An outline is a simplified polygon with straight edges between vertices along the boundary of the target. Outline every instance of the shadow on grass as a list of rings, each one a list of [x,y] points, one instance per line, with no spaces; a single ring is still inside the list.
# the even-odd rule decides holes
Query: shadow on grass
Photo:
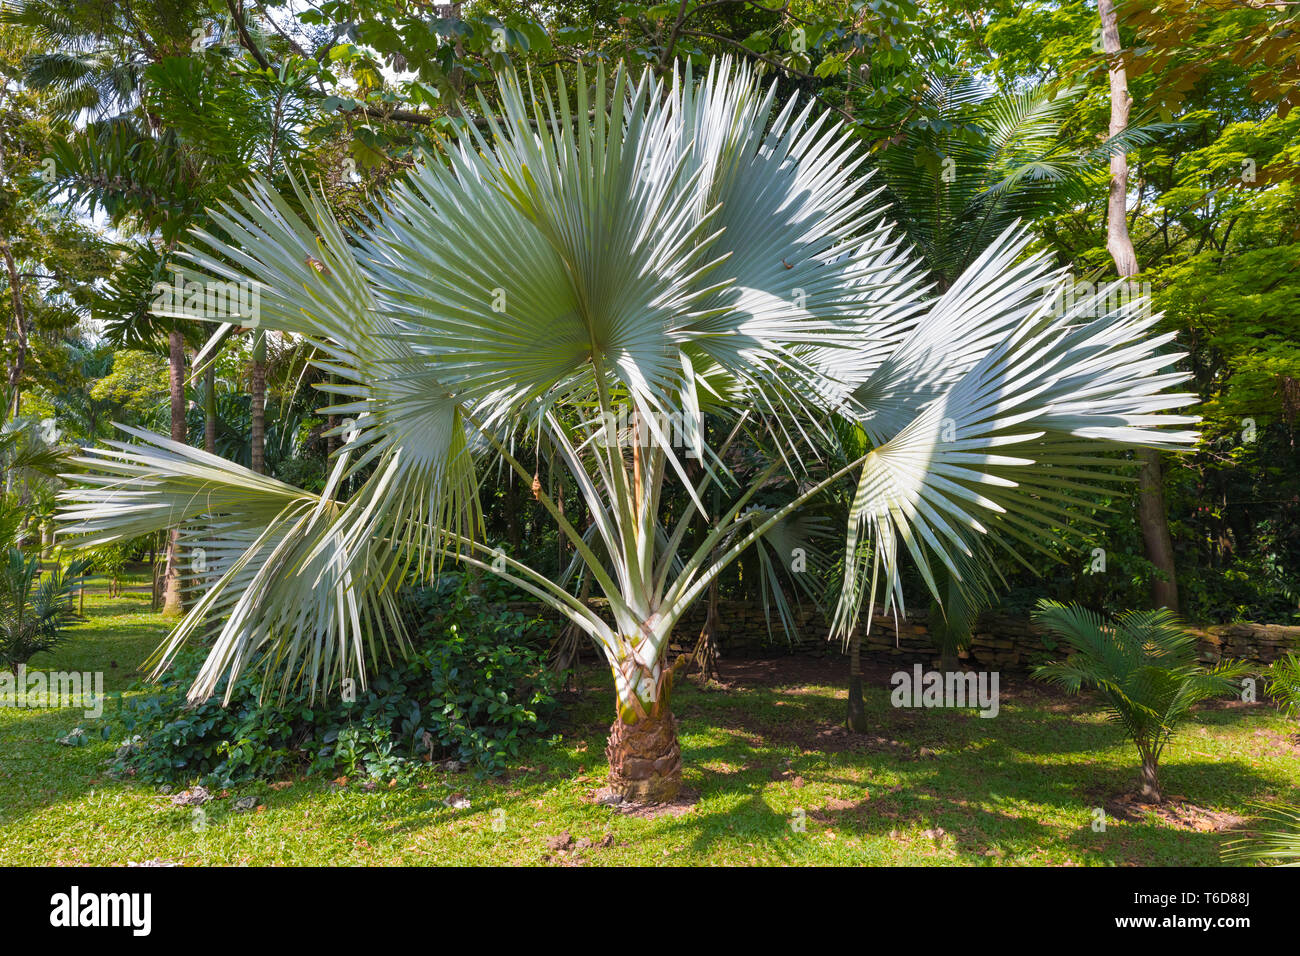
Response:
[[[790,839],[793,810],[803,810],[808,831],[831,828],[847,839],[909,842],[918,854],[934,848],[939,862],[995,863],[1008,856],[1030,863],[1039,848],[1068,847],[1081,861],[1095,863],[1217,863],[1221,833],[1177,830],[1152,820],[1110,825],[1103,834],[1091,830],[1092,809],[1133,784],[1137,766],[1118,728],[1097,718],[1084,701],[1071,713],[1046,712],[1018,702],[990,721],[969,712],[894,709],[886,687],[869,686],[866,703],[872,734],[837,733],[846,705],[831,689],[777,689],[756,684],[706,692],[680,681],[674,701],[681,727],[687,786],[699,792],[699,802],[689,814],[653,821],[655,838],[687,841],[699,854],[739,840],[760,841],[797,861],[804,845]],[[324,778],[296,778],[288,789],[274,789],[266,782],[231,788],[231,796],[205,806],[209,826],[218,827],[244,816],[234,810],[235,797],[255,793],[277,812],[297,809],[329,824],[345,824],[349,837],[374,842],[452,824],[488,828],[498,807],[561,800],[586,819],[597,822],[618,812],[582,803],[582,793],[604,784],[604,740],[614,708],[607,675],[594,684],[591,671],[583,695],[569,698],[557,728],[566,745],[528,744],[508,776],[477,783],[471,774],[429,774],[421,788],[336,789]],[[63,748],[52,741],[78,723],[79,713],[32,711],[0,718],[0,825],[13,825],[51,805],[76,803],[105,781],[103,765],[113,746],[99,741],[82,748]],[[1188,794],[1199,803],[1237,806],[1266,793],[1294,789],[1294,781],[1239,759],[1200,763],[1171,759],[1162,770],[1166,791]],[[160,829],[181,830],[191,826],[191,810],[169,807],[157,787],[125,780],[119,785],[134,793],[156,797],[165,811],[150,818]],[[1198,712],[1195,721],[1229,729],[1252,717],[1253,710]],[[469,809],[445,806],[443,797],[462,789],[473,793]],[[916,836],[918,828],[945,832],[939,840]],[[628,832],[645,833],[646,822],[629,819]]]
[[[972,712],[897,710],[889,706],[887,690],[867,690],[867,712],[876,733],[822,736],[842,722],[844,701],[821,694],[788,695],[763,687],[745,687],[724,698],[687,690],[678,695],[688,779],[698,782],[701,799],[697,812],[667,822],[668,832],[688,839],[699,853],[736,834],[737,821],[744,820],[747,833],[768,842],[790,834],[790,794],[779,799],[773,788],[794,773],[806,787],[829,784],[859,788],[870,795],[860,799],[809,797],[807,826],[826,825],[845,831],[845,837],[887,837],[909,827],[944,831],[941,841],[961,862],[988,863],[1050,843],[1074,848],[1087,863],[1218,863],[1222,832],[1182,830],[1151,820],[1109,823],[1109,837],[1093,829],[1094,809],[1133,786],[1139,764],[1119,728],[1109,722],[1077,719],[1080,713],[1096,714],[1083,699],[1070,714],[1046,714],[1021,705],[1006,709],[998,719],[985,720]],[[1294,790],[1295,781],[1236,758],[1205,763],[1167,758],[1161,772],[1167,794],[1192,793],[1200,803],[1236,806],[1280,788]],[[1238,726],[1260,712],[1243,709],[1215,713],[1217,725]],[[1097,754],[1096,760],[1043,762],[1034,757]],[[902,780],[901,784],[876,786],[873,779]]]

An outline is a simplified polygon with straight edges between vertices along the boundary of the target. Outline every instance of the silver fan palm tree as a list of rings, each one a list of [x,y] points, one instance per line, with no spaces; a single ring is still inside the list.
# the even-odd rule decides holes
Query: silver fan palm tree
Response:
[[[301,338],[319,351],[337,397],[329,411],[353,421],[322,494],[309,493],[156,435],[127,429],[132,440],[88,451],[80,487],[67,493],[65,528],[91,544],[177,526],[201,562],[206,591],[158,655],[160,669],[193,634],[211,632],[212,646],[191,696],[208,697],[221,677],[257,664],[284,688],[301,679],[314,690],[363,676],[367,656],[405,641],[394,593],[412,575],[431,575],[445,559],[496,572],[565,615],[605,652],[619,699],[608,747],[611,785],[627,798],[663,800],[678,792],[681,767],[665,654],[674,625],[725,566],[819,491],[850,474],[858,476],[845,543],[848,570],[835,628],[847,635],[865,599],[901,604],[899,541],[931,580],[934,560],[959,577],[989,540],[1021,552],[1047,546],[1063,513],[1117,471],[1103,450],[1189,445],[1188,416],[1161,414],[1193,400],[1164,390],[1179,379],[1146,318],[1129,307],[1097,316],[1051,313],[1060,275],[1026,252],[1027,236],[1009,230],[938,298],[873,204],[847,131],[792,101],[781,107],[750,70],[719,61],[703,80],[634,78],[624,68],[552,87],[503,75],[498,118],[457,134],[378,206],[366,227],[346,233],[316,195],[301,194],[307,222],[262,183],[213,217],[226,239],[197,232],[188,251],[195,275],[257,283],[261,326]],[[530,485],[533,476],[510,451],[521,428],[545,442],[585,498],[599,543],[576,530],[543,490],[536,494],[608,602],[608,619],[530,566],[481,542],[477,473],[502,460]],[[709,535],[689,554],[682,549],[691,514],[666,521],[664,486],[678,482],[701,514],[710,484],[728,481],[724,449],[705,442],[704,413],[762,435],[778,451],[767,470],[709,521]],[[870,449],[841,467],[807,470],[838,417],[866,433]],[[781,509],[750,507],[753,494],[778,474],[799,477],[802,493]],[[363,468],[369,477],[345,500],[339,489]],[[703,477],[688,480],[687,457]]]

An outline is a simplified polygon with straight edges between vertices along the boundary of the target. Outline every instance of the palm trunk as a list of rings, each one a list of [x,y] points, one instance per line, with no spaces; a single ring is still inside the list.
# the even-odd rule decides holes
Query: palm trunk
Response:
[[[565,690],[572,683],[576,692],[581,693],[582,689],[580,668],[581,646],[587,636],[575,623],[570,622],[562,630],[554,643],[551,656],[551,670],[557,675],[563,675]],[[590,597],[591,575],[584,575],[578,599],[583,605],[587,605]]]
[[[150,534],[150,541],[149,562],[151,582],[150,603],[150,611],[157,611],[159,603],[159,581],[157,559],[157,534]]]
[[[847,708],[847,726],[850,731],[856,733],[865,733],[867,729],[863,691],[863,685],[861,663],[861,634],[859,626],[855,626],[850,634],[849,643],[850,673]]]
[[[169,380],[171,415],[171,439],[183,443],[187,440],[184,387],[185,363],[184,342],[180,330],[174,330],[169,333]],[[184,611],[180,577],[179,530],[173,529],[168,536],[163,605],[163,615],[169,617],[180,617]]]
[[[0,239],[0,251],[3,255],[10,290],[16,336],[13,358],[8,371],[8,389],[9,407],[5,409],[7,414],[16,419],[21,411],[21,384],[24,373],[28,342],[27,323],[19,274],[9,243],[5,240]]]
[[[1178,610],[1176,575],[1158,452],[1143,448],[1138,453],[1141,464],[1138,506],[1138,516],[1148,560],[1160,571],[1164,579],[1153,582],[1152,595],[1154,604]],[[1107,214],[1107,246],[1121,278],[1136,276],[1139,269],[1127,222],[1126,207],[1129,172],[1127,156],[1123,151],[1114,153],[1110,161],[1111,174]],[[1103,48],[1111,59],[1109,75],[1111,107],[1109,133],[1113,137],[1128,127],[1131,102],[1128,90],[1126,71],[1118,57],[1121,46],[1114,0],[1099,0]]]
[[[1168,523],[1162,476],[1162,467],[1159,454],[1151,449],[1139,449],[1141,465],[1139,480],[1139,520],[1148,559],[1163,575],[1152,582],[1152,599],[1155,606],[1177,611],[1179,607],[1173,547]]]
[[[609,787],[626,801],[639,803],[668,802],[677,796],[681,788],[681,755],[675,720],[670,709],[672,671],[664,668],[657,662],[649,670],[627,658],[614,669],[619,713],[611,727],[606,752],[610,770]]]
[[[217,421],[215,387],[215,366],[210,363],[204,374],[204,383],[205,393],[204,397],[205,411],[204,446],[205,451],[215,454],[216,448],[216,427]]]
[[[957,639],[951,627],[951,621],[945,618],[944,608],[932,600],[929,609],[928,623],[930,633],[937,646],[939,653],[939,669],[946,673],[958,671],[959,666],[959,652]]]
[[[266,387],[266,351],[265,332],[255,332],[251,380],[251,435],[250,466],[253,471],[259,474],[265,474],[265,409]]]
[[[561,523],[565,518],[565,487],[562,475],[556,474],[555,469],[548,467],[549,474],[555,475],[553,496],[556,503],[559,517]],[[565,567],[565,561],[567,546],[567,538],[562,534],[557,534],[557,574],[562,573]]]
[[[519,556],[522,551],[522,531],[520,514],[524,507],[520,485],[516,476],[509,475],[503,495],[506,505],[507,538],[513,555]]]
[[[1162,796],[1160,790],[1157,773],[1158,769],[1157,758],[1150,755],[1143,755],[1141,774],[1141,779],[1140,797],[1143,801],[1157,804],[1162,802]]]

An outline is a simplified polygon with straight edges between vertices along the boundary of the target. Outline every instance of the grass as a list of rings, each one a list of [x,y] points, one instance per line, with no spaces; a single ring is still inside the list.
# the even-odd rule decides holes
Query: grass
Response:
[[[159,788],[107,776],[104,767],[116,740],[69,748],[54,741],[82,721],[76,710],[0,708],[0,864],[122,864],[159,859],[194,865],[546,864],[1105,865],[1217,865],[1226,833],[1180,827],[1152,813],[1126,822],[1108,815],[1105,831],[1093,831],[1094,809],[1132,785],[1137,755],[1096,706],[1021,680],[1004,687],[999,717],[983,720],[972,712],[892,709],[885,680],[870,681],[867,704],[875,734],[859,737],[833,732],[843,719],[842,660],[791,666],[791,678],[703,691],[682,682],[674,700],[681,727],[686,784],[699,798],[686,812],[643,819],[587,802],[604,780],[604,737],[613,708],[608,676],[589,672],[586,693],[568,708],[558,744],[531,744],[519,766],[502,778],[478,781],[470,774],[427,773],[410,786],[374,789],[317,778],[289,778],[239,788],[205,805],[203,825]],[[1252,802],[1300,802],[1294,727],[1263,704],[1203,708],[1172,743],[1161,767],[1164,789],[1221,818],[1250,815]],[[104,672],[106,691],[131,692],[137,669],[165,633],[165,625],[147,609],[147,594],[109,598],[87,596],[87,622],[76,627],[66,645],[32,660],[31,668]],[[565,834],[607,846],[553,849],[547,841]],[[470,807],[455,810],[443,802],[452,792],[468,796]],[[256,796],[257,809],[238,813],[234,803],[243,796]]]

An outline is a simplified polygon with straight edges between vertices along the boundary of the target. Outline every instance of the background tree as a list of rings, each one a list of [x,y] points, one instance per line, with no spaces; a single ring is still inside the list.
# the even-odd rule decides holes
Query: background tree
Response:
[[[1152,599],[1156,605],[1175,610],[1179,609],[1176,571],[1163,490],[1161,461],[1155,450],[1145,449],[1139,452],[1142,462],[1138,503],[1138,512],[1148,558],[1161,574],[1152,582]],[[1107,248],[1114,260],[1116,270],[1121,277],[1127,279],[1137,275],[1139,267],[1128,226],[1127,211],[1128,183],[1128,159],[1124,151],[1117,151],[1110,160],[1111,179],[1107,208]],[[1115,136],[1129,125],[1131,103],[1125,66],[1113,59],[1109,69],[1111,110],[1110,133]],[[1122,48],[1113,0],[1098,0],[1103,50],[1114,59]]]

